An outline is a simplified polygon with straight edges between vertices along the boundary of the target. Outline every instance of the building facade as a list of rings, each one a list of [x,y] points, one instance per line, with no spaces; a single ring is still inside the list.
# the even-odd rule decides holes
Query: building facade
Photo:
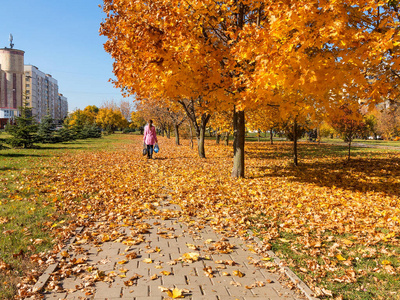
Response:
[[[41,71],[36,66],[30,65],[24,65],[25,78],[24,91],[29,106],[32,107],[32,113],[39,123],[48,113],[58,124],[67,116],[68,110],[67,98],[59,94],[58,89],[58,82],[52,76]]]
[[[67,117],[68,113],[68,103],[67,99],[63,94],[59,94],[58,99],[58,101],[56,107],[56,115],[55,120],[58,120],[58,123],[61,124],[63,120]]]
[[[18,108],[22,106],[23,102],[23,93],[24,71],[24,51],[10,48],[1,48],[0,51],[0,118],[2,121],[12,119],[18,115]],[[2,125],[5,122],[1,122]]]
[[[0,128],[4,128],[3,124],[19,115],[18,109],[26,102],[28,106],[32,108],[32,114],[39,123],[45,115],[50,114],[58,125],[68,116],[68,105],[67,98],[60,94],[57,80],[50,75],[43,72],[33,65],[24,65],[24,51],[11,48],[0,48]]]

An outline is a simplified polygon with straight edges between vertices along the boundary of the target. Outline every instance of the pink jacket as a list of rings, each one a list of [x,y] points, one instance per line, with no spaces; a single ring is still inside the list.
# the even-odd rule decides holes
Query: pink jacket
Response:
[[[146,125],[144,131],[144,136],[143,140],[146,145],[153,145],[156,143],[158,143],[156,135],[156,131],[154,126],[151,127],[151,129],[149,129],[149,125]]]

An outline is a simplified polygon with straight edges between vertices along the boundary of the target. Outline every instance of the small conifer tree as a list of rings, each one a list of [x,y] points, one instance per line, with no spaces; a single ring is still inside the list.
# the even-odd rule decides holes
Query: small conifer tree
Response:
[[[44,118],[42,120],[38,127],[37,138],[38,142],[45,143],[51,143],[55,142],[55,136],[54,132],[56,127],[54,123],[54,121],[49,112],[48,112]]]
[[[25,101],[23,106],[20,109],[20,116],[15,118],[15,125],[7,124],[6,128],[6,132],[13,136],[5,141],[13,147],[19,147],[28,148],[32,147],[36,139],[37,126],[32,115],[32,108],[28,107],[28,103]]]

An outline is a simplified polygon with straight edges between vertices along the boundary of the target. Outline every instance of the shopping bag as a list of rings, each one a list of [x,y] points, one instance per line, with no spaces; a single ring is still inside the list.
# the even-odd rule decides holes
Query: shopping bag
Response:
[[[145,144],[143,147],[143,156],[146,156],[148,152],[147,153],[147,148]]]
[[[155,144],[154,148],[154,152],[157,153],[159,152],[159,148],[158,144]]]

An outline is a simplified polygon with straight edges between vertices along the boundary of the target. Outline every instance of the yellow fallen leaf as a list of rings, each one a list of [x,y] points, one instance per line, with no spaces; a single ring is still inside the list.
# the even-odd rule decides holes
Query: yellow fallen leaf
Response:
[[[192,252],[190,253],[185,253],[182,255],[182,259],[187,262],[191,262],[198,261],[199,257],[199,253]]]
[[[145,263],[149,263],[147,264],[153,263],[153,260],[149,258],[147,258],[142,261]]]
[[[63,251],[59,254],[64,258],[66,258],[70,257],[70,256],[67,251]]]
[[[182,290],[175,288],[171,291],[172,290],[168,290],[165,292],[169,295],[168,296],[174,299],[177,298],[184,298],[183,293],[182,295]]]
[[[336,254],[336,258],[340,261],[346,261],[346,260],[342,255],[338,254],[337,256]]]
[[[353,242],[347,239],[343,239],[342,242],[346,245],[350,246],[353,245]]]
[[[380,263],[383,265],[391,265],[392,263],[391,262],[387,260],[384,260]]]
[[[121,265],[126,263],[127,261],[128,260],[124,260],[117,262],[117,263]]]
[[[242,277],[245,275],[243,273],[238,270],[236,270],[231,273],[235,276]]]
[[[171,272],[167,271],[163,270],[165,271],[162,271],[159,273],[165,276],[171,275]]]
[[[199,248],[193,244],[189,244],[187,243],[186,245],[189,249],[196,250]]]

